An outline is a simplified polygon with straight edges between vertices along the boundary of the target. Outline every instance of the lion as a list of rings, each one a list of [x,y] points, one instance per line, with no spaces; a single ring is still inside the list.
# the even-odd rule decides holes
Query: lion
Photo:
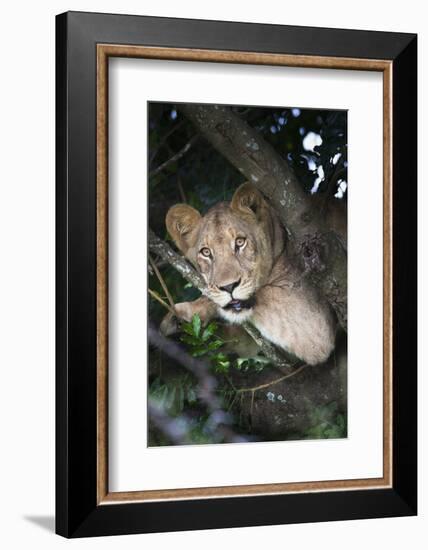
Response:
[[[175,308],[177,317],[188,322],[198,313],[204,325],[216,316],[236,325],[250,321],[266,339],[311,366],[327,361],[334,348],[337,322],[331,308],[315,287],[306,280],[287,255],[284,231],[276,214],[258,189],[248,182],[241,185],[234,194],[230,203],[222,202],[214,206],[203,216],[194,208],[185,204],[176,204],[169,209],[166,216],[166,227],[177,247],[201,274],[206,284],[204,295],[192,302],[176,303]],[[166,335],[174,332],[173,314],[168,313],[161,324],[161,329]]]

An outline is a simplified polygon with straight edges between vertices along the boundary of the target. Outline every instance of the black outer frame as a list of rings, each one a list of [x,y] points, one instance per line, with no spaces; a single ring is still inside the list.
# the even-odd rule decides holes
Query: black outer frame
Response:
[[[56,533],[66,537],[76,537],[325,521],[415,515],[417,508],[417,355],[416,346],[417,156],[417,35],[409,34],[149,17],[73,12],[56,16],[56,243]],[[393,61],[393,427],[393,488],[376,489],[136,503],[97,505],[96,360],[96,43],[156,46],[375,59]]]

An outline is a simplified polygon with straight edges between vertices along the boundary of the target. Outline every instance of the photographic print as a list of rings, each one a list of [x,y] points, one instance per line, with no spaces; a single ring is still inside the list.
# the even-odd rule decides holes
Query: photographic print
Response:
[[[67,537],[78,537],[414,515],[417,509],[416,445],[416,284],[415,230],[416,213],[416,102],[417,36],[405,34],[68,12],[57,17],[56,218],[56,532]]]
[[[347,438],[347,310],[347,111],[288,107],[170,103],[148,102],[148,220],[149,224],[148,353],[148,446],[157,446]]]

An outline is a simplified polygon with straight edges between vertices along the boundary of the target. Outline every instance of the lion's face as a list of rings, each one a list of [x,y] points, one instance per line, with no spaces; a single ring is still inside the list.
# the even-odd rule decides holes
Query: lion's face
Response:
[[[182,204],[176,205],[169,210],[166,219],[167,229],[178,247],[199,270],[207,285],[207,296],[218,305],[223,316],[234,322],[240,322],[249,316],[254,305],[256,291],[267,282],[275,259],[283,248],[283,235],[277,218],[260,193],[255,187],[248,183],[242,185],[235,193],[230,204],[226,203],[217,204],[203,217],[192,207]]]

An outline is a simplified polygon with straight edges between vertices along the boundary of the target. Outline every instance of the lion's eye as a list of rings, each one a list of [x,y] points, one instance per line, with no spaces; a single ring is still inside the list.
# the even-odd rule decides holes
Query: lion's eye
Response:
[[[201,249],[200,252],[204,257],[209,257],[211,256],[211,252],[209,248],[205,247]]]
[[[235,242],[235,245],[239,248],[243,247],[246,241],[247,240],[243,237],[238,237]]]

